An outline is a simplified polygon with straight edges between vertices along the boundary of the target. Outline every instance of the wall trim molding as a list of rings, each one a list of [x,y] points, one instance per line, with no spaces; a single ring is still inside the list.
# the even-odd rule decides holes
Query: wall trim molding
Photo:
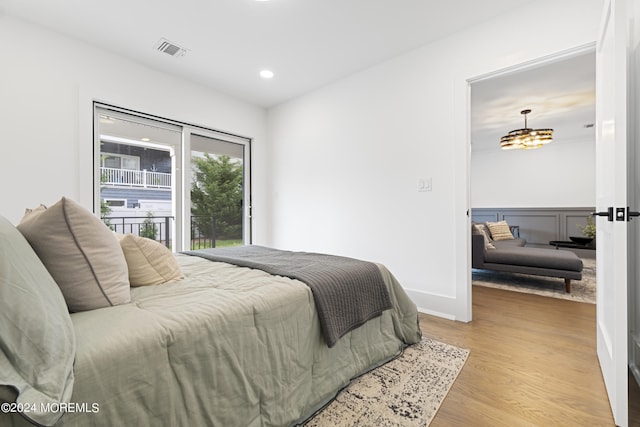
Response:
[[[533,208],[473,208],[471,212],[472,221],[481,222],[506,220],[511,225],[519,226],[520,237],[526,239],[528,246],[541,247],[550,247],[549,242],[554,240],[569,241],[571,236],[582,236],[582,231],[577,227],[586,225],[587,219],[595,209],[594,207],[537,207]],[[583,256],[595,257],[595,251],[578,249]]]

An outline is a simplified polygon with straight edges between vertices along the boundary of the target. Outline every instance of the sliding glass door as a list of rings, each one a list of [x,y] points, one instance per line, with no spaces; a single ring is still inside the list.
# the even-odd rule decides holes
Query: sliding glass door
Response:
[[[247,189],[245,185],[245,152],[248,146],[239,142],[224,141],[211,135],[206,135],[201,132],[190,134],[191,181],[190,186],[191,244],[196,248],[240,245],[244,243],[246,210],[245,195]]]
[[[94,107],[94,207],[106,224],[119,233],[131,233],[159,241],[175,251],[221,246],[250,244],[250,139],[96,103]]]

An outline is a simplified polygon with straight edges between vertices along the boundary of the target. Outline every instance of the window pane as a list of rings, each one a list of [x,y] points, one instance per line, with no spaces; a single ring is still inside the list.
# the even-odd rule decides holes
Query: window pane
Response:
[[[96,108],[99,115],[100,155],[101,161],[100,184],[101,218],[117,233],[129,233],[157,240],[172,248],[175,231],[174,214],[174,203],[176,199],[173,189],[174,177],[172,154],[181,142],[181,132],[179,128],[169,129],[163,126],[155,126],[153,121],[148,121],[133,115]]]
[[[224,141],[199,135],[192,134],[191,141],[191,168],[192,172],[191,195],[192,237],[192,247],[197,248],[243,245],[244,203],[244,145]]]
[[[103,162],[104,167],[121,169],[121,158],[119,157],[105,155]]]
[[[138,158],[128,158],[124,157],[126,158],[122,158],[122,169],[135,170],[139,170],[139,163],[140,163]]]

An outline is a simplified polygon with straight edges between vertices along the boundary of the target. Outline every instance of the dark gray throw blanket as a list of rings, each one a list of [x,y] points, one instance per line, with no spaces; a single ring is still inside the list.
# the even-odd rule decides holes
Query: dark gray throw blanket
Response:
[[[374,263],[343,257],[324,254],[285,251],[259,246],[252,245],[238,247],[207,249],[183,252],[184,254],[197,256],[211,260],[262,270],[271,274],[297,279],[305,283],[312,291],[323,335],[328,347],[333,347],[339,338],[371,319],[380,315],[383,311],[392,307],[390,298],[379,268]]]

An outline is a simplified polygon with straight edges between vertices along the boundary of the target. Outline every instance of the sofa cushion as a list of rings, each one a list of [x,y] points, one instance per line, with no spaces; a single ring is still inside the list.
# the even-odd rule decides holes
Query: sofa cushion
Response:
[[[63,197],[60,201],[48,208],[40,207],[27,214],[17,227],[27,239],[60,288],[70,311],[75,312],[96,309],[130,302],[130,291],[127,264],[119,244],[111,230],[107,227],[93,214],[72,200]]]
[[[485,263],[506,264],[522,266],[537,267],[561,270],[575,271],[580,272],[583,268],[582,260],[573,252],[553,249],[522,247],[517,247],[509,249],[498,249],[485,252]]]
[[[487,225],[490,231],[492,239],[496,241],[511,239],[515,239],[511,231],[507,222],[503,220],[498,222],[487,222]]]
[[[525,246],[526,242],[526,239],[522,238],[512,238],[514,239],[510,239],[495,241],[493,241],[493,245],[498,249],[506,249]]]
[[[52,277],[24,237],[9,221],[0,216],[0,349],[0,388],[9,387],[18,395],[14,401],[30,410],[22,414],[39,425],[51,426],[63,415],[63,411],[47,410],[47,406],[70,402],[74,381],[73,365],[76,354],[76,335],[62,293]]]

